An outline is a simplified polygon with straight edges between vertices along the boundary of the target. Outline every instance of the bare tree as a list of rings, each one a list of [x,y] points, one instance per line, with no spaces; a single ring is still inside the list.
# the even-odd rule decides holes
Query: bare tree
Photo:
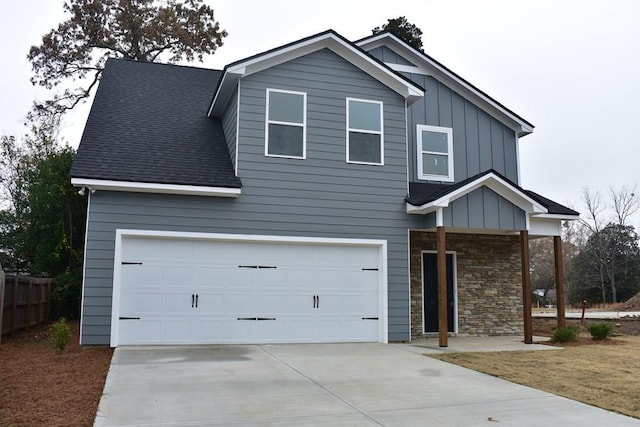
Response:
[[[640,200],[636,194],[636,184],[630,189],[626,186],[621,187],[620,189],[615,189],[613,186],[609,188],[617,223],[621,225],[627,225],[627,222],[630,216],[636,213],[640,210]]]
[[[609,190],[610,198],[610,204],[606,203],[599,192],[584,188],[582,195],[585,211],[584,219],[579,220],[576,231],[581,234],[580,239],[582,243],[581,260],[583,273],[590,271],[586,277],[576,279],[584,283],[574,283],[575,286],[586,286],[586,282],[593,282],[593,278],[597,277],[603,303],[607,302],[609,294],[611,303],[617,303],[618,286],[616,277],[623,261],[619,252],[619,241],[631,216],[640,211],[640,202],[636,194],[636,186],[629,188],[625,186],[618,189],[612,186]]]

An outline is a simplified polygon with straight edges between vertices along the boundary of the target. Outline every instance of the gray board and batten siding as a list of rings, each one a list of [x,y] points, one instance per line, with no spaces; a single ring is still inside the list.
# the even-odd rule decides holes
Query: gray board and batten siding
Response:
[[[86,255],[82,344],[109,344],[115,229],[138,229],[237,234],[296,236],[387,240],[388,258],[388,340],[393,341],[409,340],[408,229],[420,228],[423,216],[407,215],[404,200],[407,190],[405,102],[402,97],[330,51],[324,49],[241,79],[239,93],[238,175],[242,181],[242,194],[237,198],[224,198],[98,191],[91,195]],[[307,92],[307,159],[290,159],[264,156],[266,87]],[[347,97],[382,101],[384,118],[384,166],[346,163],[346,131],[345,114]]]
[[[450,206],[443,209],[443,224],[446,228],[480,230],[491,230],[507,232],[513,232],[526,229],[526,213],[521,209],[489,188],[481,187],[453,201]],[[436,228],[436,214],[434,212],[424,216],[423,228],[428,229]]]
[[[380,46],[370,50],[367,53],[379,60],[385,63],[395,64],[402,65],[411,66],[415,66],[415,65],[402,56],[398,54],[394,51],[385,46]]]
[[[454,181],[458,182],[487,170],[493,169],[519,185],[518,172],[517,139],[515,131],[485,112],[473,103],[434,78],[423,74],[401,72],[404,76],[424,88],[426,92],[424,98],[411,105],[408,112],[408,134],[410,143],[409,158],[409,176],[411,181],[418,181],[416,154],[417,134],[416,136],[417,125],[429,125],[453,128],[454,172]],[[386,47],[382,46],[367,52],[379,60],[391,64],[410,65],[409,61]]]

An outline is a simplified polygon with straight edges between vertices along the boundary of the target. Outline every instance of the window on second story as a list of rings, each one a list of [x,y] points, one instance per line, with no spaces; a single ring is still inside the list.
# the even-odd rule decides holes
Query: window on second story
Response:
[[[450,128],[422,125],[417,125],[417,155],[418,179],[450,182],[454,180],[453,161],[453,144],[452,129]]]
[[[296,158],[306,158],[306,93],[271,89],[267,89],[266,108],[266,138],[265,155],[270,156]]]
[[[347,162],[352,163],[357,163],[383,165],[384,161],[383,155],[384,151],[383,142],[383,106],[382,102],[347,98],[347,140],[346,144],[347,158]]]

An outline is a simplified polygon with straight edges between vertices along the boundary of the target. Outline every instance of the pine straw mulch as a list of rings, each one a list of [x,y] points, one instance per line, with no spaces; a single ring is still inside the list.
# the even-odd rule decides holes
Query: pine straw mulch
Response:
[[[78,344],[79,326],[76,320],[70,323],[73,333],[72,341],[62,355],[58,355],[49,342],[48,324],[17,333],[12,336],[3,336],[0,345],[0,426],[92,426],[94,420],[113,352],[110,347],[82,347]]]

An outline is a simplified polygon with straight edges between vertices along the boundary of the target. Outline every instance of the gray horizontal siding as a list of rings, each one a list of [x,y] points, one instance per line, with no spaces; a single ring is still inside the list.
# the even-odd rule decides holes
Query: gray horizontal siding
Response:
[[[407,216],[402,198],[398,198],[395,210],[371,213],[364,209],[360,214],[354,213],[354,204],[345,200],[333,200],[328,192],[319,196],[325,205],[317,214],[313,212],[319,209],[315,198],[313,206],[299,212],[302,206],[295,208],[296,212],[291,214],[291,203],[269,206],[254,202],[252,197],[244,194],[236,200],[232,199],[109,192],[99,191],[92,195],[86,259],[83,330],[82,343],[87,344],[105,344],[109,342],[115,235],[116,229],[140,229],[239,234],[252,234],[372,239],[383,239],[388,241],[388,273],[389,339],[394,340],[408,340],[407,239],[407,230],[419,226],[420,216]]]
[[[99,191],[92,195],[89,221],[85,289],[85,312],[86,326],[83,330],[83,343],[108,343],[110,333],[109,316],[104,314],[111,306],[115,230],[124,228],[194,232],[372,239],[382,239],[388,242],[388,278],[389,340],[409,340],[408,228],[420,228],[422,217],[407,215],[404,200],[407,190],[405,103],[403,98],[328,50],[322,50],[242,79],[240,85],[238,149],[238,174],[243,183],[242,195],[236,199],[224,198],[106,192]],[[264,157],[266,87],[307,92],[307,158],[303,160]],[[347,96],[382,101],[384,108],[384,166],[346,164],[346,128],[345,117]]]
[[[239,154],[239,175],[262,217],[265,229],[276,232],[279,225],[268,216],[276,214],[282,203],[288,208],[278,219],[286,218],[288,223],[302,226],[313,235],[349,236],[367,238],[376,235],[391,242],[401,242],[399,252],[389,249],[389,300],[397,301],[389,311],[389,325],[402,324],[403,333],[389,333],[390,340],[404,340],[409,327],[408,285],[406,250],[406,228],[411,219],[407,219],[403,199],[406,194],[406,129],[404,100],[391,90],[327,49],[325,49],[241,79]],[[305,160],[264,157],[265,105],[267,88],[301,91],[307,93],[307,155]],[[346,97],[383,101],[384,123],[384,166],[346,164]],[[295,194],[295,199],[287,200],[287,194]]]

